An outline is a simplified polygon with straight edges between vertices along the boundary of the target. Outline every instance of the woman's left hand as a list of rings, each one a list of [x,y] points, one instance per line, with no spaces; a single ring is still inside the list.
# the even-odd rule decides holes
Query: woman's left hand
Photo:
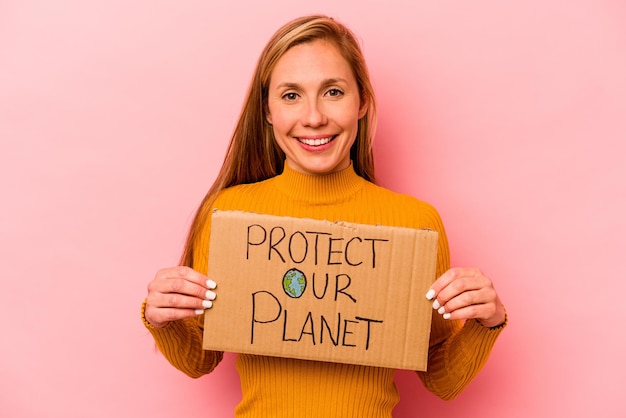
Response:
[[[426,296],[430,300],[434,300],[433,308],[443,315],[444,319],[459,319],[463,320],[472,319],[478,320],[480,324],[486,327],[495,327],[505,322],[505,312],[504,307],[498,296],[491,280],[476,268],[451,268],[434,282]]]

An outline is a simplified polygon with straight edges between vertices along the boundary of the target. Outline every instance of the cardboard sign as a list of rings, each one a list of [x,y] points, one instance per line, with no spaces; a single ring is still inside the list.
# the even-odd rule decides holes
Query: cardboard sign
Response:
[[[321,221],[217,210],[212,215],[208,276],[218,283],[213,307],[205,313],[204,349],[415,370],[426,370],[432,308],[425,295],[434,280],[438,235],[436,231]]]

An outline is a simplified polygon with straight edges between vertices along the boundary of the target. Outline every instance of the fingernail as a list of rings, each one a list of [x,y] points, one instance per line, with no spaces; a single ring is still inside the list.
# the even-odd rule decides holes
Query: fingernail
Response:
[[[430,300],[434,297],[435,293],[435,290],[433,289],[431,289],[427,292],[426,297],[429,301]]]
[[[441,305],[439,304],[438,300],[435,300],[433,303],[432,307],[436,310],[440,308]]]
[[[205,294],[206,299],[209,300],[214,300],[216,297],[216,293],[210,290],[207,290]]]
[[[210,289],[215,289],[217,284],[212,280],[210,279],[209,278],[206,282],[207,287]]]
[[[204,313],[204,310],[202,309],[198,309],[194,311],[196,315],[200,315]]]
[[[444,308],[443,306],[439,308],[438,311],[439,314],[444,314],[445,312],[445,306]]]
[[[203,302],[202,300],[202,306],[207,309],[208,309],[212,307],[212,301],[208,300],[204,300]]]
[[[443,318],[446,319],[450,319],[451,315],[450,313],[445,313],[444,315],[443,313]]]

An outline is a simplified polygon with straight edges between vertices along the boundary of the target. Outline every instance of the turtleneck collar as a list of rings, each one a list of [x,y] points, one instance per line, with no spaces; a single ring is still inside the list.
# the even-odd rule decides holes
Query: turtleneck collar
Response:
[[[352,196],[364,186],[366,181],[355,173],[352,163],[344,170],[328,174],[316,175],[302,173],[294,170],[285,161],[283,173],[274,178],[277,188],[291,199],[308,202],[314,204],[330,204],[344,200]]]

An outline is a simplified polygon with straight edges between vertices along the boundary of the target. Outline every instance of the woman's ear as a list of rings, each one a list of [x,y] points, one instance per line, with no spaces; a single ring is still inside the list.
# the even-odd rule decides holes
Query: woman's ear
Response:
[[[272,125],[272,119],[271,115],[269,111],[270,110],[266,108],[265,113],[265,118],[269,125]]]
[[[362,100],[361,106],[359,110],[358,118],[359,120],[363,118],[366,114],[369,108],[369,100],[365,99],[366,100]]]

